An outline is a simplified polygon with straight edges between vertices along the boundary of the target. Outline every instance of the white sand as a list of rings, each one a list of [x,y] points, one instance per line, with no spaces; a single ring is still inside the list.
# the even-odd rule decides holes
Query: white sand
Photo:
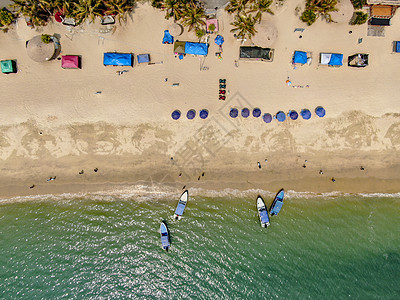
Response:
[[[272,16],[265,14],[264,19],[278,28],[274,62],[240,62],[238,69],[234,63],[238,56],[240,42],[235,40],[229,30],[232,17],[221,11],[218,17],[225,41],[222,61],[214,55],[218,48],[213,41],[216,36],[211,34],[209,52],[204,64],[210,70],[200,71],[200,58],[187,56],[181,61],[173,56],[173,45],[162,45],[163,32],[172,21],[164,20],[164,14],[146,4],[139,7],[125,26],[118,26],[114,34],[98,34],[100,25],[89,24],[73,29],[74,33],[67,32],[67,26],[52,24],[37,31],[29,29],[21,19],[15,28],[5,34],[1,33],[0,59],[17,59],[19,72],[15,74],[1,74],[0,87],[2,91],[0,117],[0,163],[2,167],[0,196],[98,190],[117,184],[132,184],[145,180],[171,184],[178,187],[190,181],[192,186],[272,189],[283,186],[303,191],[390,192],[399,191],[400,109],[398,91],[400,72],[400,54],[392,54],[392,41],[399,39],[400,17],[396,14],[384,37],[367,37],[367,25],[351,26],[344,22],[327,24],[320,20],[308,28],[295,16],[294,9],[304,1],[289,1]],[[79,70],[63,70],[59,60],[39,64],[31,60],[26,54],[25,41],[40,33],[61,35],[62,55],[81,55],[83,68]],[[231,120],[228,115],[231,107],[259,107],[263,113],[308,108],[314,113],[310,121],[303,120],[266,123],[253,117]],[[137,54],[150,53],[152,62],[163,62],[153,65],[136,65],[132,68],[102,66],[103,52],[130,52]],[[344,53],[344,65],[338,69],[318,65],[319,52]],[[293,50],[313,51],[312,66],[301,66],[294,70],[290,63]],[[371,54],[369,67],[359,69],[347,67],[347,57],[358,52]],[[186,120],[185,115],[189,108],[210,110],[208,120]],[[218,101],[218,78],[227,78],[227,101]],[[325,118],[317,118],[313,110],[321,104],[328,112]],[[179,121],[172,121],[170,114],[177,108],[184,113]],[[178,39],[196,41],[194,33],[185,33]],[[295,86],[310,86],[302,88],[288,87],[285,82],[288,76]],[[207,175],[198,182],[198,174],[205,170]],[[46,179],[55,174],[58,180],[48,183]],[[303,33],[293,32],[296,27],[306,28]],[[130,70],[119,77],[115,71]],[[306,158],[309,162],[306,169],[301,167]],[[258,170],[257,161],[262,161],[263,168]],[[171,88],[172,83],[180,83],[179,87]],[[321,168],[325,171],[323,176],[317,174]],[[330,180],[333,175],[337,180],[334,185]],[[359,170],[360,164],[367,169],[363,172]],[[101,170],[97,173],[92,171],[95,166]],[[77,175],[82,168],[85,175]],[[32,184],[37,186],[33,189],[27,188]],[[357,38],[364,38],[358,45]]]

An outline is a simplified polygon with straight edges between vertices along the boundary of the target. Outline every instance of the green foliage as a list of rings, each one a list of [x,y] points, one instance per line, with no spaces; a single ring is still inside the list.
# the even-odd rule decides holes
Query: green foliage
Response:
[[[360,9],[364,6],[367,5],[367,0],[351,0],[351,1],[353,5],[354,9]]]
[[[196,36],[200,39],[204,36],[206,32],[202,29],[201,28],[197,28],[196,31]]]
[[[196,29],[202,26],[206,25],[204,8],[200,6],[193,2],[188,2],[183,8],[181,18],[181,24],[189,29],[187,30],[190,31],[193,29]]]
[[[209,33],[210,32],[213,32],[216,28],[214,24],[210,24],[208,28]]]
[[[0,26],[7,26],[11,24],[14,20],[15,19],[14,15],[5,8],[4,8],[0,10]]]
[[[230,31],[236,33],[238,39],[243,39],[247,38],[251,39],[252,35],[253,37],[257,31],[255,28],[255,25],[257,21],[252,15],[238,15],[240,14],[236,15],[234,20],[231,24],[234,28]]]
[[[41,37],[42,42],[46,44],[49,44],[51,41],[51,36],[47,34],[42,34]]]
[[[307,25],[311,25],[316,21],[317,15],[311,10],[305,10],[302,14],[300,18],[303,22],[307,23]]]
[[[351,25],[360,25],[366,23],[366,22],[368,19],[368,14],[361,11],[358,11],[354,13],[352,20]]]
[[[153,7],[159,9],[161,9],[163,5],[163,1],[161,0],[152,0],[151,4],[152,6]]]

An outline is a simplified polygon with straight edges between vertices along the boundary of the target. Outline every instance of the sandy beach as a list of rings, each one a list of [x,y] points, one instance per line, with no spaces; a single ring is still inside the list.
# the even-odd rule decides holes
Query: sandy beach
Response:
[[[203,64],[209,69],[200,71],[200,59],[187,55],[182,61],[174,56],[173,45],[162,45],[163,32],[173,21],[164,19],[164,13],[146,4],[140,4],[126,24],[116,26],[115,32],[99,33],[101,25],[87,24],[71,29],[56,22],[36,30],[29,29],[22,18],[8,33],[0,33],[0,59],[17,59],[17,74],[1,74],[0,145],[0,198],[35,195],[125,190],[142,184],[181,190],[183,186],[208,190],[236,189],[240,190],[255,189],[274,191],[282,187],[299,192],[400,193],[400,110],[398,89],[400,74],[399,64],[400,54],[392,53],[392,42],[400,39],[400,17],[398,11],[385,31],[385,37],[367,37],[367,25],[349,26],[348,20],[328,24],[320,20],[308,28],[295,14],[295,8],[304,1],[288,1],[272,15],[265,15],[264,20],[274,24],[278,32],[271,46],[275,51],[273,62],[241,62],[235,67],[240,44],[230,32],[232,17],[219,9],[220,34],[224,36],[222,61],[215,56],[218,47],[213,41],[216,35],[210,35],[209,53]],[[60,37],[61,55],[82,55],[82,70],[62,70],[60,60],[37,63],[31,60],[26,53],[25,42],[40,33],[56,34]],[[258,106],[264,114],[307,108],[313,113],[311,120],[289,120],[267,124],[260,118],[229,118],[231,107],[252,109]],[[150,53],[152,65],[136,65],[132,68],[103,67],[103,53],[114,51],[138,54]],[[317,61],[320,52],[344,53],[344,65],[339,68],[320,66]],[[313,63],[295,68],[290,63],[294,50],[312,51]],[[356,53],[369,53],[369,65],[365,68],[351,68],[347,66],[347,57]],[[208,109],[208,119],[187,120],[185,114],[190,109]],[[227,80],[227,101],[218,101],[218,84],[220,77]],[[321,104],[327,111],[323,119],[316,116],[313,110]],[[179,40],[198,41],[194,34],[185,31]],[[176,108],[183,113],[178,121],[171,120],[171,114]],[[305,28],[304,32],[294,32],[294,28]],[[287,86],[286,81],[289,76],[293,86]],[[130,70],[118,76],[115,71]],[[172,88],[172,83],[179,83],[179,87]],[[54,176],[56,180],[48,182],[48,178]]]

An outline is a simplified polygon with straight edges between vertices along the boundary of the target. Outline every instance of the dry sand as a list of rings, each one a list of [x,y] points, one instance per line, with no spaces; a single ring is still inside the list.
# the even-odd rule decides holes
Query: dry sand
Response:
[[[211,35],[209,53],[204,63],[209,71],[200,71],[200,59],[188,55],[181,61],[173,56],[173,45],[162,45],[163,30],[172,22],[164,19],[164,14],[145,4],[138,7],[128,22],[111,33],[99,33],[100,25],[89,24],[69,30],[61,24],[53,24],[38,30],[30,30],[21,19],[13,30],[0,34],[0,59],[18,59],[18,74],[1,74],[0,147],[0,198],[38,194],[105,191],[143,184],[158,184],[179,190],[184,186],[219,190],[224,188],[277,190],[282,187],[289,190],[321,193],[335,191],[354,193],[367,192],[395,193],[400,191],[400,106],[399,101],[400,55],[392,53],[392,41],[400,39],[400,17],[398,13],[392,20],[392,25],[386,29],[386,37],[367,37],[367,25],[350,26],[345,22],[327,24],[320,20],[310,27],[306,27],[295,14],[295,8],[304,1],[286,1],[284,6],[275,10],[275,16],[265,15],[264,20],[275,25],[278,31],[274,44],[275,56],[273,62],[241,62],[235,67],[240,45],[229,32],[232,16],[219,12],[220,32],[225,38],[223,60],[219,60],[214,54],[219,48],[212,42],[216,35]],[[82,70],[63,70],[59,60],[39,63],[30,60],[26,53],[25,41],[40,33],[60,34],[63,55],[82,55]],[[265,124],[260,117],[229,119],[230,107],[259,107],[263,113],[308,108],[314,113],[311,119]],[[150,53],[154,65],[137,65],[133,68],[103,67],[103,52],[130,52],[137,54]],[[318,65],[319,52],[343,52],[345,65],[338,69]],[[293,50],[313,51],[313,64],[295,69],[290,63]],[[370,65],[364,69],[347,68],[347,57],[358,52],[370,54]],[[197,111],[204,108],[210,111],[208,120],[185,118],[186,111],[191,108]],[[227,78],[227,101],[218,101],[218,78]],[[326,117],[318,118],[313,111],[320,104],[328,111]],[[171,120],[171,112],[176,109],[183,111],[179,121]],[[196,41],[194,34],[185,32],[179,39]],[[288,87],[285,82],[288,76],[295,86],[310,86],[302,88]],[[296,27],[306,28],[303,33],[293,32]],[[115,71],[130,69],[119,77]],[[52,176],[58,176],[52,183],[45,181]],[[179,87],[171,88],[172,83],[180,83]],[[357,44],[358,38],[363,38],[363,43]],[[301,167],[307,159],[306,168]]]

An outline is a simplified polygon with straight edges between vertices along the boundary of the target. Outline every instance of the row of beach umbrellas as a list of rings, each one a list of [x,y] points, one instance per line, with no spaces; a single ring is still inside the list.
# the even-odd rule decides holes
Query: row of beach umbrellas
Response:
[[[283,111],[278,111],[274,117],[270,113],[265,113],[262,117],[265,123],[270,123],[274,118],[281,122],[285,121],[287,116],[291,119],[294,120],[298,119],[299,115],[296,110],[290,110],[287,115]],[[310,109],[302,109],[300,112],[301,117],[306,120],[310,119],[312,115]],[[326,113],[325,109],[321,106],[318,106],[315,110],[316,115],[319,117],[324,117]],[[239,110],[235,108],[231,108],[230,112],[229,114],[231,118],[236,118],[239,114]],[[245,118],[250,117],[250,110],[247,108],[243,108],[241,111],[241,116]],[[254,108],[252,113],[253,117],[257,118],[261,116],[261,110],[258,108]]]
[[[196,112],[194,109],[190,109],[186,114],[187,119],[191,120],[195,118],[196,116]],[[205,109],[201,109],[199,113],[199,117],[202,119],[206,119],[207,118],[209,113],[208,110]],[[178,110],[174,110],[171,115],[172,119],[177,120],[181,117],[181,112]]]

